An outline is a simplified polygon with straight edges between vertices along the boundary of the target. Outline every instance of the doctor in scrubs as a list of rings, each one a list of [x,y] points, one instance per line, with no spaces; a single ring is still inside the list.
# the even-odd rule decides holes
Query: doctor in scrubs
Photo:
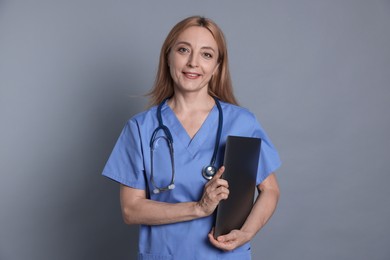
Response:
[[[279,189],[274,172],[280,165],[280,159],[272,143],[254,115],[246,109],[238,106],[233,94],[228,65],[228,56],[223,33],[213,21],[203,17],[196,16],[187,18],[175,25],[168,35],[161,49],[159,65],[154,87],[150,93],[152,106],[147,110],[132,117],[124,127],[104,169],[103,175],[120,183],[120,200],[124,222],[129,225],[140,224],[138,259],[251,259],[250,241],[267,222],[275,210],[279,195]],[[241,228],[220,236],[215,239],[213,235],[214,213],[219,202],[229,197],[229,182],[220,178],[224,171],[223,163],[223,149],[228,135],[255,137],[261,138],[262,142],[257,180],[257,186],[260,195],[256,198],[252,211]]]

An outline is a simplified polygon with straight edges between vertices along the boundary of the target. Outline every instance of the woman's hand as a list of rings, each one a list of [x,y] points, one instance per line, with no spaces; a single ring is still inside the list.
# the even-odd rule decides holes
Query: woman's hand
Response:
[[[214,227],[208,235],[209,239],[209,240],[213,246],[225,251],[230,251],[235,249],[248,242],[252,237],[252,235],[248,233],[241,230],[233,230],[229,233],[225,235],[218,236],[216,240],[214,237]]]
[[[256,200],[254,204],[251,212],[242,227],[238,230],[233,230],[229,233],[225,235],[218,236],[216,240],[213,235],[214,233],[214,229],[212,229],[208,236],[211,244],[218,248],[223,250],[228,251],[232,250],[250,241],[256,234],[267,222],[272,215],[276,207],[279,196],[279,189],[277,181],[274,173],[272,173],[261,183],[258,185],[259,195]]]
[[[228,184],[227,180],[221,179],[221,177],[225,169],[223,165],[208,183],[206,183],[202,197],[197,204],[198,207],[204,215],[204,216],[208,216],[213,213],[216,208],[221,200],[227,199],[229,194]]]

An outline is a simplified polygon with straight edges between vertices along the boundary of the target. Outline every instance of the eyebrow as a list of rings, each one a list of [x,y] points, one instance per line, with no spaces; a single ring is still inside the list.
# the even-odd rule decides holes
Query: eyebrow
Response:
[[[180,44],[182,44],[190,46],[192,45],[188,42],[184,41],[179,41],[181,42],[178,42],[174,45],[176,46]],[[204,46],[202,47],[201,48],[201,49],[205,49],[212,50],[214,52],[216,52],[215,49],[209,46]]]

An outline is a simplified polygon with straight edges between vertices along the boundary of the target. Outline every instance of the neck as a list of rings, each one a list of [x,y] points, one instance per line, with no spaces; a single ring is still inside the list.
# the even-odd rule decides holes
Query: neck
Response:
[[[211,110],[215,103],[214,99],[208,94],[203,96],[201,95],[196,94],[190,95],[192,94],[184,95],[176,94],[168,101],[168,105],[176,112],[180,112],[201,111],[205,111],[203,110],[209,111]]]

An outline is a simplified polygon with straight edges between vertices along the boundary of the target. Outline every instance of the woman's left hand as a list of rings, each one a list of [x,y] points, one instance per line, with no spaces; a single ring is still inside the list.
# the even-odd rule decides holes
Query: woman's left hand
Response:
[[[250,240],[252,236],[248,233],[240,230],[233,230],[229,233],[225,235],[218,236],[216,240],[213,235],[214,231],[214,227],[208,235],[211,244],[220,249],[226,251],[230,251],[235,249],[246,243]]]

